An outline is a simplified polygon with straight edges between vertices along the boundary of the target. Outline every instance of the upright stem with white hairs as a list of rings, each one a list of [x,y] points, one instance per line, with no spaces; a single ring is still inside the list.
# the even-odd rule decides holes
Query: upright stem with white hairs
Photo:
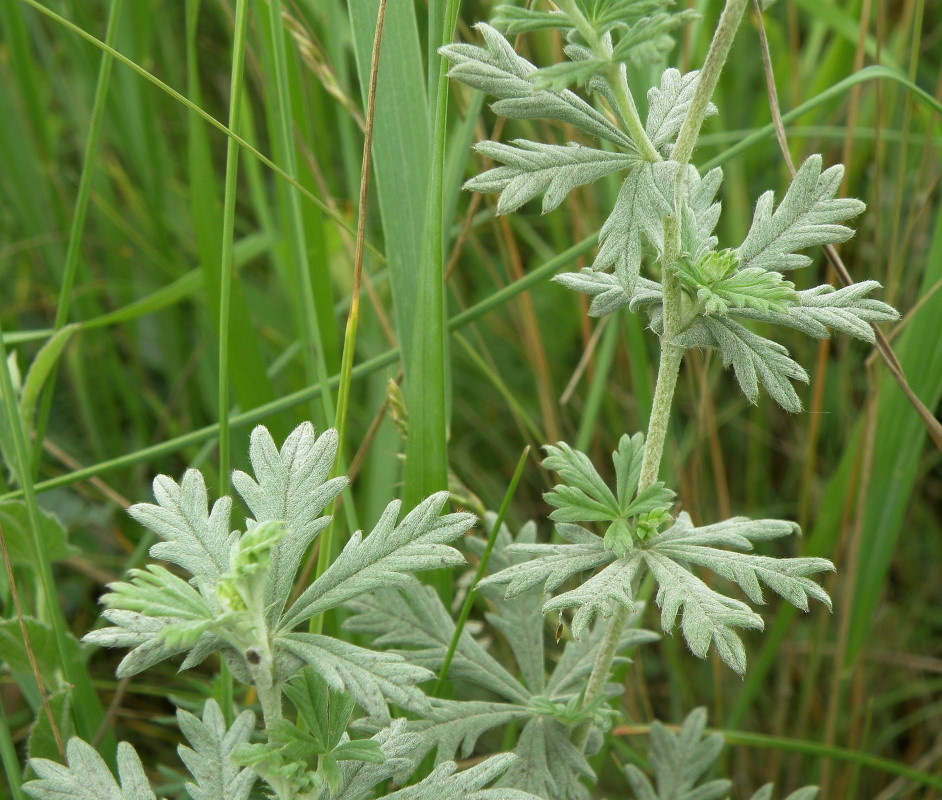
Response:
[[[638,491],[643,491],[657,481],[683,349],[673,342],[682,329],[682,292],[679,281],[669,267],[681,256],[680,219],[686,166],[689,162],[712,95],[729,52],[748,0],[727,0],[712,40],[697,84],[697,88],[672,151],[670,159],[679,163],[672,213],[664,219],[664,249],[661,261],[663,300],[663,327],[658,374],[644,449]],[[598,699],[607,681],[628,614],[627,608],[619,604],[609,621],[584,695],[583,708],[587,708]],[[578,725],[573,735],[573,743],[584,750],[591,728],[591,721],[587,719]]]

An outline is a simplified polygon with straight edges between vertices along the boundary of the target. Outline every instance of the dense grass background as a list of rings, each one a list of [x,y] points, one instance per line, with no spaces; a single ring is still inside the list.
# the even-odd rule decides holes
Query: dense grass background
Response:
[[[199,466],[216,489],[226,488],[226,464],[242,467],[251,425],[262,422],[280,439],[301,419],[334,425],[346,319],[351,300],[367,79],[378,3],[374,0],[291,0],[281,9],[261,0],[5,0],[0,3],[0,310],[4,346],[29,382],[37,439],[18,438],[8,401],[1,434],[7,466],[0,478],[3,502],[25,495],[25,511],[0,506],[5,533],[27,548],[14,567],[22,610],[49,623],[46,689],[72,682],[76,729],[87,738],[103,731],[162,750],[173,764],[169,696],[193,704],[208,691],[202,676],[155,669],[125,687],[112,679],[115,657],[99,651],[56,671],[67,629],[79,636],[95,625],[101,585],[142,560],[148,542],[122,509],[149,497],[151,476]],[[813,377],[801,391],[808,413],[790,417],[765,397],[750,408],[718,360],[694,352],[684,366],[663,475],[700,523],[737,513],[800,519],[807,535],[791,548],[835,560],[833,616],[819,609],[804,619],[771,601],[765,634],[749,635],[750,670],[744,681],[714,662],[699,662],[672,638],[643,650],[627,676],[626,719],[599,762],[608,796],[624,795],[612,757],[645,744],[637,735],[654,716],[673,722],[701,703],[732,744],[726,763],[740,796],[769,779],[788,787],[823,780],[828,797],[938,797],[872,756],[937,776],[942,768],[942,490],[938,453],[908,402],[867,347],[839,339],[818,345],[795,334],[785,342]],[[393,495],[414,499],[445,484],[445,429],[451,479],[473,506],[497,507],[523,447],[565,439],[605,463],[620,434],[645,428],[656,363],[656,342],[630,314],[588,321],[580,298],[547,281],[550,274],[583,266],[618,187],[614,180],[575,192],[561,210],[542,218],[534,204],[507,218],[495,218],[493,199],[460,192],[461,182],[483,168],[468,146],[496,129],[483,98],[450,86],[448,111],[436,128],[437,58],[448,8],[390,1],[379,76],[363,279],[349,405],[343,409],[345,464],[357,472],[334,538],[371,523]],[[912,387],[931,410],[942,394],[942,160],[939,110],[907,88],[906,79],[942,98],[942,14],[934,2],[780,0],[765,17],[783,114],[838,87],[786,127],[794,159],[816,152],[847,164],[846,190],[870,206],[842,255],[855,279],[877,278],[904,318],[889,334]],[[722,244],[740,243],[759,192],[786,186],[787,174],[772,133],[755,20],[750,13],[740,31],[694,163],[724,165]],[[30,671],[11,655],[4,675],[0,752],[8,772],[17,761],[40,701]],[[76,551],[52,568],[48,546],[29,554],[29,524],[40,525],[39,508],[58,514]],[[516,522],[547,516],[540,495],[550,484],[535,449],[509,515]],[[720,3],[694,2],[704,18],[685,32],[671,62],[690,69],[702,59]],[[574,133],[515,121],[500,134],[564,142]],[[521,45],[530,59],[544,65],[559,56],[560,42],[535,36]],[[462,6],[456,35],[473,41],[470,24],[490,16],[489,2]],[[829,277],[821,256],[794,279],[804,289]],[[245,25],[245,74],[232,70],[232,36]],[[14,597],[3,573],[3,617],[15,620]],[[638,102],[660,72],[632,76]],[[443,202],[427,204],[426,186],[440,180]],[[7,401],[17,370],[0,370]],[[1,630],[10,649],[19,635],[12,621]],[[444,303],[435,278],[445,267]]]

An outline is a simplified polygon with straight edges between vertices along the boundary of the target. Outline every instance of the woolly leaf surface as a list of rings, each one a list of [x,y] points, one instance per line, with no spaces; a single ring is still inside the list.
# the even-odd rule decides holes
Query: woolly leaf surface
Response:
[[[266,427],[258,425],[251,434],[249,454],[255,478],[241,471],[233,472],[232,483],[243,498],[254,516],[253,523],[282,522],[285,536],[271,549],[269,581],[266,593],[266,603],[273,618],[283,609],[290,593],[300,561],[311,542],[329,524],[330,516],[320,516],[347,483],[346,477],[329,479],[338,444],[338,434],[333,428],[316,437],[312,424],[305,422],[292,431],[279,451]]]
[[[214,699],[206,702],[201,719],[181,708],[177,713],[178,725],[191,746],[179,745],[178,751],[179,756],[193,777],[195,782],[187,782],[186,789],[193,800],[247,800],[257,776],[250,768],[238,766],[233,760],[232,755],[236,748],[249,742],[255,726],[255,715],[250,711],[244,711],[234,720],[232,726],[227,728],[220,708]]]
[[[164,540],[152,546],[149,551],[152,556],[181,566],[193,575],[199,588],[212,591],[219,576],[228,570],[231,548],[238,536],[238,532],[229,532],[229,520],[232,502],[230,497],[219,498],[209,512],[207,490],[201,472],[192,469],[187,471],[179,484],[167,475],[161,475],[154,479],[153,488],[157,504],[135,504],[128,509],[131,516]]]
[[[459,552],[446,544],[461,536],[473,525],[475,517],[467,513],[439,514],[448,498],[448,492],[439,492],[423,501],[397,524],[401,503],[397,500],[389,504],[371,533],[365,539],[359,532],[353,535],[330,567],[306,589],[287,612],[279,625],[283,630],[293,628],[315,615],[336,607],[349,600],[381,588],[415,584],[415,580],[411,573],[461,564],[465,561]]]
[[[841,223],[858,215],[864,210],[865,204],[853,198],[836,198],[844,172],[843,165],[835,165],[822,172],[822,159],[820,155],[812,155],[800,166],[778,208],[774,207],[774,194],[771,190],[763,194],[757,202],[751,227],[745,239],[738,249],[739,257],[743,265],[779,271],[803,267],[811,263],[811,258],[796,252],[816,245],[835,244],[845,241],[853,235],[853,230]]]
[[[699,70],[683,74],[671,67],[662,73],[658,86],[648,90],[647,96],[649,108],[645,126],[646,133],[656,148],[666,157],[671,149],[696,92]],[[707,117],[717,113],[715,105],[709,103],[706,110]]]
[[[468,181],[463,187],[468,190],[486,192],[501,192],[496,211],[500,214],[510,213],[540,194],[544,194],[542,209],[545,213],[559,206],[570,191],[579,186],[594,182],[611,173],[628,168],[637,163],[635,156],[598,150],[572,143],[565,146],[537,143],[519,139],[510,144],[487,141],[478,143],[474,148],[487,157],[504,165],[489,170]]]
[[[67,767],[46,759],[31,759],[29,763],[38,778],[22,784],[23,791],[36,800],[157,800],[145,775],[139,756],[130,744],[123,742],[118,744],[117,760],[120,783],[116,780],[102,758],[92,746],[77,737],[69,739],[66,750]]]
[[[302,633],[287,633],[275,638],[276,647],[286,649],[315,670],[333,690],[347,692],[368,714],[384,721],[390,720],[386,700],[400,706],[424,712],[428,709],[428,701],[415,684],[434,678],[434,673],[410,664],[397,654],[377,652],[322,635]]]
[[[614,143],[624,150],[631,151],[635,149],[631,139],[594,108],[570,91],[554,92],[535,89],[530,79],[537,69],[531,63],[517,54],[509,42],[494,28],[484,23],[479,23],[476,27],[485,40],[485,48],[467,44],[452,44],[441,48],[439,52],[453,65],[448,73],[450,77],[499,98],[492,106],[495,113],[504,117],[522,119],[549,119],[573,126],[598,138]]]

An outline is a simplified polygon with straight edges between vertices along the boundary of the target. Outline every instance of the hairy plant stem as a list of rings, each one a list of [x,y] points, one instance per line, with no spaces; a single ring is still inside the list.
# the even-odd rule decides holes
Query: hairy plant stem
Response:
[[[748,0],[727,0],[716,29],[699,78],[696,91],[671,154],[671,159],[682,165],[677,174],[673,212],[664,219],[664,250],[661,258],[663,301],[663,327],[658,373],[643,455],[638,491],[642,491],[657,482],[669,420],[672,403],[684,350],[672,342],[683,329],[682,304],[682,291],[679,280],[669,267],[681,256],[680,225],[685,173],[712,95],[729,52]],[[599,698],[609,675],[628,614],[628,609],[620,603],[609,620],[583,699],[583,709],[587,708]],[[591,729],[591,719],[586,719],[577,726],[573,734],[573,744],[584,751]],[[564,11],[569,12],[565,5],[559,4]]]
[[[612,90],[616,101],[617,110],[641,155],[645,160],[653,162],[663,160],[647,135],[628,85],[624,66],[610,61],[612,54],[612,45],[609,37],[600,35],[593,25],[581,12],[574,0],[560,0],[556,4],[568,17],[587,44],[598,58],[609,62],[605,70],[605,75]]]
[[[727,0],[711,41],[710,47],[698,78],[697,89],[671,153],[671,159],[685,164],[690,161],[709,102],[715,89],[746,7],[749,0]]]

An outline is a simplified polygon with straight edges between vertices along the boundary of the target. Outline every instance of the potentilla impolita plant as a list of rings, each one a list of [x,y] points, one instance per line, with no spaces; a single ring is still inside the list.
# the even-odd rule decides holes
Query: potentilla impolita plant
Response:
[[[779,203],[771,190],[760,197],[744,240],[723,247],[715,236],[723,171],[717,168],[703,175],[690,163],[703,119],[717,111],[710,100],[746,6],[746,0],[727,0],[702,69],[685,74],[668,67],[648,93],[648,115],[643,121],[626,80],[630,68],[659,57],[671,46],[670,32],[683,23],[689,12],[671,13],[668,2],[640,0],[559,0],[547,8],[499,7],[492,25],[478,24],[482,44],[453,44],[442,49],[452,78],[497,98],[491,107],[499,117],[560,121],[584,133],[588,143],[550,144],[525,140],[479,143],[475,149],[499,165],[469,180],[466,189],[498,193],[497,213],[509,213],[541,195],[544,213],[559,206],[571,190],[617,172],[622,181],[615,205],[600,232],[598,252],[591,268],[557,277],[561,284],[591,296],[590,316],[603,316],[624,307],[646,315],[660,342],[659,369],[647,435],[623,436],[613,457],[617,485],[608,487],[586,456],[561,443],[548,447],[544,466],[558,473],[563,482],[546,496],[564,544],[514,543],[506,553],[533,556],[490,575],[484,584],[506,586],[509,599],[538,586],[551,593],[573,576],[594,570],[579,586],[543,601],[542,613],[572,609],[572,635],[583,636],[596,616],[607,619],[591,673],[581,695],[581,708],[594,710],[604,694],[628,615],[637,612],[636,589],[646,573],[656,582],[661,628],[670,633],[677,623],[692,652],[703,658],[711,647],[736,673],[746,671],[745,651],[737,629],[762,629],[762,619],[744,602],[713,589],[695,573],[701,567],[737,584],[753,603],[762,603],[762,584],[804,611],[812,598],[831,606],[826,592],[809,577],[834,567],[821,558],[774,558],[750,554],[754,542],[799,532],[794,522],[739,517],[697,528],[685,512],[672,516],[673,493],[657,480],[675,385],[685,352],[692,348],[716,349],[750,402],[758,402],[760,385],[788,412],[802,409],[791,381],[809,378],[781,344],[746,327],[750,321],[794,328],[816,338],[828,337],[828,328],[874,343],[873,323],[897,319],[896,310],[869,296],[879,285],[871,280],[836,290],[828,284],[800,292],[782,273],[811,264],[806,248],[846,241],[853,233],[844,223],[865,210],[861,201],[836,197],[844,172],[840,164],[824,169],[820,155],[803,162]],[[518,54],[506,36],[553,29],[564,37],[567,61],[539,69]],[[583,752],[591,739],[593,720],[587,716],[573,725],[572,743]],[[658,784],[661,797],[677,797],[674,779]],[[637,797],[657,796],[638,779],[631,781]],[[726,796],[724,786],[701,796]],[[584,524],[604,526],[601,537]],[[568,87],[583,88],[591,103]]]
[[[489,539],[466,537],[468,550],[488,563],[490,574],[475,588],[489,604],[485,625],[506,642],[509,665],[499,658],[413,574],[464,563],[454,545],[475,523],[468,513],[443,513],[448,494],[433,495],[403,516],[393,501],[368,535],[354,534],[332,565],[292,600],[303,555],[330,521],[325,513],[347,481],[330,477],[339,437],[301,424],[279,449],[262,426],[251,435],[253,476],[236,471],[232,482],[252,514],[241,531],[230,528],[231,498],[210,505],[201,473],[190,469],[179,483],[163,475],[154,481],[156,503],[133,506],[130,513],[160,539],[150,554],[175,568],[152,564],[111,585],[102,600],[109,625],[85,636],[88,644],[128,648],[117,674],[131,677],[168,658],[181,658],[184,670],[219,654],[237,680],[254,688],[262,713],[261,726],[250,709],[229,715],[210,699],[199,716],[179,710],[180,759],[192,776],[184,789],[193,800],[243,800],[260,788],[280,800],[539,800],[588,800],[596,775],[590,762],[617,713],[609,702],[622,692],[611,676],[630,650],[660,637],[638,626],[646,610],[637,594],[642,577],[650,577],[663,631],[679,630],[695,656],[712,650],[738,674],[747,668],[740,631],[764,627],[752,606],[703,582],[701,569],[737,585],[752,603],[763,603],[763,585],[802,610],[831,600],[812,577],[834,567],[822,558],[776,558],[752,554],[753,543],[796,534],[794,522],[738,517],[696,527],[658,476],[677,375],[689,348],[716,349],[751,403],[759,400],[759,386],[789,412],[802,408],[791,381],[809,378],[781,344],[752,330],[750,322],[789,327],[822,339],[831,328],[873,343],[872,324],[897,318],[894,309],[870,297],[877,282],[797,291],[783,273],[812,263],[804,249],[847,240],[862,202],[836,197],[844,169],[808,157],[777,204],[772,190],[760,197],[744,240],[721,245],[714,233],[720,212],[721,169],[702,174],[689,163],[704,118],[717,112],[710,100],[747,2],[727,0],[702,69],[684,74],[668,67],[648,93],[648,113],[643,120],[627,83],[628,70],[663,58],[690,12],[673,12],[666,0],[560,0],[546,8],[499,7],[492,24],[477,25],[481,42],[443,47],[452,78],[498,98],[491,108],[506,118],[559,121],[581,131],[587,141],[562,146],[524,140],[479,143],[475,149],[499,164],[467,182],[470,190],[498,192],[497,212],[509,214],[540,195],[544,212],[558,207],[571,189],[617,173],[623,181],[591,267],[556,280],[591,297],[590,315],[603,316],[624,307],[645,315],[660,341],[660,361],[648,432],[622,436],[613,455],[615,483],[607,484],[586,455],[561,442],[547,447],[543,465],[561,480],[546,496],[561,543],[541,543],[532,522],[515,532],[485,514]],[[653,780],[629,763],[623,773],[636,800],[720,799],[729,796],[730,781],[703,779],[723,746],[719,735],[705,735],[706,714],[697,708],[675,733],[654,723],[649,760]],[[43,759],[30,760],[37,778],[22,787],[33,798],[155,799],[140,759],[130,744],[119,745],[117,779],[91,744],[72,738],[65,766]],[[564,36],[567,61],[539,69],[518,54],[506,37],[547,29]],[[342,606],[350,612],[343,629],[372,643],[371,649],[306,630],[311,619]],[[568,614],[569,634],[547,672],[550,639],[543,616]],[[454,759],[473,756],[502,729],[507,749],[459,770]],[[427,681],[437,676],[452,686],[446,699]],[[793,792],[790,800],[811,800],[816,788]],[[771,785],[758,789],[752,800],[770,800]]]

